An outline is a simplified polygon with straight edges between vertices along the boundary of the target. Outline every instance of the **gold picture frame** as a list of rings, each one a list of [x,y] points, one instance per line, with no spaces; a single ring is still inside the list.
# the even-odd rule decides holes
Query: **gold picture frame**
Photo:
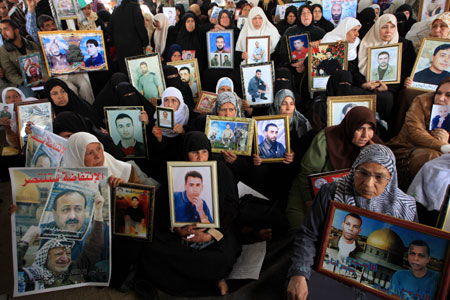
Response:
[[[376,113],[376,95],[357,95],[353,96],[336,96],[327,98],[327,127],[337,125],[344,119],[345,115],[352,107],[359,106],[364,106]]]
[[[387,58],[387,69],[382,80],[381,81],[386,84],[395,84],[400,83],[401,79],[402,52],[402,43],[397,43],[388,45],[369,47],[368,50],[368,60],[367,75],[366,77],[368,82],[373,81],[377,81],[381,79],[379,79],[378,68],[380,56],[382,60]],[[395,61],[395,67],[391,62]],[[396,76],[393,79],[392,76]],[[375,62],[376,66],[373,65]],[[397,50],[390,50],[395,49]]]
[[[284,153],[291,153],[290,144],[290,138],[289,117],[286,115],[273,115],[271,116],[263,116],[253,117],[254,123],[255,121],[254,127],[255,135],[254,133],[255,141],[255,151],[257,155],[261,158],[264,163],[278,162],[282,162],[284,159]],[[261,148],[260,146],[264,143],[266,138],[264,134],[260,134],[271,127],[270,124],[274,124],[278,129],[276,138],[276,142],[281,144],[284,148],[284,152],[279,154],[275,158],[271,157],[264,157],[265,155],[261,153]],[[284,141],[284,144],[279,142],[279,140]],[[280,136],[280,132],[281,130],[281,138],[277,138]],[[283,130],[279,129],[283,126]]]
[[[211,113],[214,107],[217,98],[217,94],[215,93],[203,91],[198,101],[194,110],[195,111],[203,114],[207,114]]]
[[[175,66],[177,69],[180,75],[180,77],[182,77],[181,70],[187,68],[189,69],[189,74],[190,78],[189,82],[189,86],[191,89],[193,96],[194,100],[198,100],[200,97],[202,93],[201,81],[200,76],[198,64],[198,62],[196,58],[193,59],[170,62],[167,62],[167,65]],[[191,85],[195,84],[196,86],[196,92],[193,91]],[[194,70],[193,75],[192,73],[192,69]]]
[[[431,14],[431,16],[424,11],[424,8],[425,4],[429,4],[430,1],[420,0],[418,16],[417,14],[417,20],[418,22],[424,20],[429,17],[436,15],[443,12],[448,12],[450,8],[450,1],[448,0],[439,0],[440,4],[442,4],[443,1],[444,3],[443,10],[441,5],[441,8],[439,11],[436,10],[435,9],[433,14]]]

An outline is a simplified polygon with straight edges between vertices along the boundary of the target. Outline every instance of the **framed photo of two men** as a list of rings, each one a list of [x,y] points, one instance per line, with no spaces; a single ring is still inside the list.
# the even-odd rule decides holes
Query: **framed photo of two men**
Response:
[[[109,133],[115,144],[117,146],[123,151],[125,158],[143,158],[148,157],[146,127],[144,123],[140,121],[140,115],[143,110],[143,106],[111,106],[107,107],[104,107],[106,121]]]
[[[234,41],[233,30],[224,30],[215,32],[211,31],[207,32],[207,42],[208,64],[208,68],[227,68],[232,69],[234,65]]]
[[[410,88],[426,91],[435,91],[439,83],[444,79],[450,76],[450,39],[426,38],[423,40],[414,65],[411,75],[413,82]]]
[[[166,87],[159,53],[154,53],[154,54],[134,56],[125,58],[128,74],[132,85],[148,100],[153,98],[160,99]]]
[[[169,202],[171,227],[181,227],[193,224],[200,228],[220,228],[219,219],[218,187],[217,178],[217,161],[208,161],[206,162],[167,162],[167,167],[169,191]]]
[[[402,43],[395,44],[391,44],[388,46],[382,46],[370,47],[368,50],[368,56],[367,81],[381,81],[387,84],[395,84],[400,82],[402,57]]]
[[[289,136],[290,132],[289,125],[289,119],[287,115],[273,115],[271,116],[266,116],[254,117],[255,127],[255,138],[256,154],[261,158],[263,162],[280,162],[284,160],[285,152],[290,153],[290,140]]]
[[[450,280],[450,233],[431,227],[381,214],[374,212],[332,201],[330,207],[318,263],[318,271],[360,289],[368,291],[378,296],[388,299],[400,299],[443,300],[447,297]]]
[[[247,101],[250,106],[263,105],[267,105],[273,103],[274,79],[274,61],[262,63],[255,64],[241,65],[241,76],[243,93],[244,97]]]

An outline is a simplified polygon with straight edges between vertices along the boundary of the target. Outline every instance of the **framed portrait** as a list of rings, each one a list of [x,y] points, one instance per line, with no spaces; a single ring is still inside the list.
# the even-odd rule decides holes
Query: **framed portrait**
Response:
[[[247,17],[243,16],[239,16],[237,20],[237,29],[238,27],[241,31],[244,26],[246,21],[247,21]]]
[[[414,299],[434,299],[445,300],[448,292],[449,277],[450,233],[427,226],[336,202],[332,201],[330,207],[321,250],[318,263],[318,271],[352,286],[362,289],[387,299]],[[342,236],[347,244],[352,243],[352,247],[343,247]]]
[[[289,54],[289,58],[291,62],[293,62],[306,59],[307,55],[308,57],[309,38],[307,33],[305,34],[290,36],[286,36],[287,47]]]
[[[211,143],[212,152],[220,153],[222,150],[230,151],[239,155],[251,156],[252,142],[253,138],[254,124],[252,119],[242,118],[235,118],[215,116],[207,115],[206,122],[205,133]]]
[[[115,235],[139,239],[143,240],[152,241],[153,231],[154,210],[155,200],[155,187],[146,185],[123,183],[112,189],[113,209],[113,234]]]
[[[328,79],[333,72],[337,70],[347,70],[348,60],[347,62],[348,54],[348,45],[347,41],[342,43],[328,43],[320,44],[318,48],[309,47],[308,59],[309,83],[309,87],[310,91],[322,91],[326,90],[326,86]]]
[[[214,107],[217,98],[217,94],[210,92],[202,91],[202,93],[199,99],[196,104],[195,111],[200,113],[207,114],[211,113]]]
[[[424,20],[428,18],[436,15],[445,11],[448,11],[450,2],[447,0],[421,0],[419,6],[418,22],[419,21]]]
[[[329,183],[349,174],[350,170],[351,169],[341,169],[343,170],[338,170],[327,172],[319,173],[308,175],[308,180],[310,187],[311,195],[313,199],[317,194],[322,186],[323,185],[327,183]]]
[[[284,160],[284,156],[286,152],[291,152],[290,147],[290,139],[289,135],[290,131],[289,126],[289,119],[287,115],[273,115],[271,116],[266,116],[254,117],[255,125],[255,138],[256,154],[265,162],[280,162]]]
[[[195,58],[195,50],[182,50],[182,60],[190,60]]]
[[[270,61],[265,63],[252,64],[248,65],[241,65],[241,73],[243,93],[245,98],[250,106],[263,105],[267,105],[273,103],[274,99],[273,97],[274,77],[274,61]]]
[[[176,0],[175,3],[176,4],[182,4],[184,7],[186,12],[187,11],[189,10],[189,0]]]
[[[24,85],[29,86],[42,82],[44,74],[43,75],[44,70],[42,66],[41,56],[39,52],[38,52],[27,55],[21,56],[18,58],[21,71],[24,82]]]
[[[217,161],[209,161],[207,162],[167,162],[167,167],[169,190],[169,200],[171,227],[180,227],[195,223],[197,227],[214,228],[220,227],[219,218],[218,190],[217,177]]]
[[[402,43],[395,44],[391,44],[388,46],[383,46],[369,47],[368,52],[368,56],[367,81],[376,81],[380,80],[386,84],[393,84],[400,83],[401,79],[402,48]]]
[[[433,104],[432,109],[430,120],[429,130],[431,131],[437,129],[444,129],[449,132],[450,132],[450,105],[439,105]]]
[[[148,157],[146,127],[144,123],[140,121],[140,115],[143,110],[143,106],[111,106],[107,107],[104,107],[106,121],[109,133],[114,142],[114,144],[121,148],[126,158],[143,158]]]
[[[290,3],[282,5],[277,5],[275,12],[275,16],[280,16],[280,20],[284,19],[285,18],[285,14],[286,10],[289,6],[294,6],[298,9],[300,6],[304,4],[304,1],[301,2],[303,3]]]
[[[50,76],[95,71],[103,71],[108,70],[104,40],[102,31],[93,30],[95,31],[54,31],[38,32],[40,40],[41,46],[45,54],[44,56],[46,65]]]
[[[214,6],[212,11],[211,13],[211,17],[212,19],[216,19],[217,20],[219,16],[219,14],[222,9],[221,7]]]
[[[266,62],[270,61],[270,36],[259,36],[255,37],[246,37],[246,50],[249,56],[245,63],[249,64],[257,63]]]
[[[10,120],[14,120],[15,118],[14,103],[8,104],[4,103],[0,103],[0,119],[6,118],[6,119]]]
[[[450,76],[450,65],[447,58],[450,54],[450,39],[424,38],[419,51],[410,77],[413,78],[413,82],[410,88],[426,91],[435,91],[440,81]]]
[[[167,18],[171,26],[175,25],[176,21],[176,8],[174,7],[163,7],[163,13]]]
[[[64,20],[69,19],[73,19],[77,18],[76,9],[75,3],[74,0],[51,0],[52,5],[59,19]]]
[[[16,108],[18,126],[20,141],[20,149],[24,146],[27,138],[27,134],[25,133],[25,129],[27,122],[32,122],[36,127],[47,130],[53,132],[53,112],[51,104],[49,101],[41,100],[32,101],[17,103]]]
[[[436,227],[441,229],[447,232],[450,232],[450,185],[447,186],[446,194],[442,203]]]
[[[208,64],[209,68],[228,68],[232,69],[234,65],[234,47],[233,30],[226,30],[222,31],[213,32],[211,31],[207,32],[207,42]]]
[[[358,0],[322,0],[323,12],[323,17],[327,20],[331,22],[335,27],[340,23],[340,21],[348,17],[356,18],[357,12],[357,6]]]
[[[225,7],[226,5],[226,0],[213,0],[212,3],[216,3],[219,7]]]
[[[166,107],[157,106],[156,108],[157,122],[157,126],[163,129],[168,129],[172,130],[174,127],[174,111],[172,108]]]
[[[368,108],[374,112],[375,115],[376,111],[376,95],[358,95],[354,96],[343,96],[327,97],[327,126],[332,126],[340,124],[343,119],[348,112],[354,107],[359,106],[363,106]]]
[[[196,58],[195,59],[176,61],[172,62],[168,62],[167,65],[175,66],[178,70],[180,77],[182,81],[188,83],[190,88],[192,92],[193,98],[197,100],[201,94],[202,90],[201,85],[200,75],[198,66],[198,62]]]
[[[153,54],[136,56],[125,58],[128,74],[132,85],[148,100],[153,98],[160,99],[164,90],[166,88],[163,71],[160,58],[160,54],[155,53]]]

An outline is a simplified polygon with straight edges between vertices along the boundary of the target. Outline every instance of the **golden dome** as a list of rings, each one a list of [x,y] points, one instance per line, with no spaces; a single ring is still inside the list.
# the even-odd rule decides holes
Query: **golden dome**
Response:
[[[403,242],[397,233],[396,233],[389,228],[384,228],[375,231],[371,234],[369,236],[367,240],[367,244],[375,248],[386,251],[392,252],[396,252],[403,251],[404,246]]]

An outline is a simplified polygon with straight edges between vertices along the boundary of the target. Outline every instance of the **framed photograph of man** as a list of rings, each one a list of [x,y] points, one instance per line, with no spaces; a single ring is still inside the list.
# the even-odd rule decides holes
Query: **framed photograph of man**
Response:
[[[450,105],[439,105],[433,104],[432,109],[430,120],[429,130],[431,131],[437,129],[443,129],[447,131],[448,132],[450,132]]]
[[[450,76],[450,39],[424,38],[417,56],[411,75],[413,82],[410,88],[426,91],[435,91],[440,81]]]
[[[210,92],[202,91],[200,98],[197,102],[195,109],[195,111],[204,114],[210,114],[212,111],[214,107],[217,98],[217,94]]]
[[[252,64],[248,65],[241,65],[241,73],[243,94],[245,98],[250,106],[263,105],[267,105],[273,103],[274,71],[274,61],[270,61],[265,63]]]
[[[226,0],[213,0],[212,3],[216,3],[219,7],[225,7],[226,5]]]
[[[347,62],[348,54],[348,46],[347,42],[342,42],[340,43],[328,43],[320,44],[318,48],[309,47],[308,69],[310,76],[308,76],[309,80],[309,87],[310,91],[321,91],[326,90],[326,86],[328,79],[333,72],[337,70],[347,70],[348,60]]]
[[[28,55],[22,56],[18,58],[22,75],[24,81],[24,85],[29,86],[42,82],[44,74],[43,73],[43,69],[42,64],[41,57],[40,53],[36,52]]]
[[[290,3],[282,5],[277,5],[276,8],[275,13],[275,17],[279,17],[280,20],[285,19],[285,15],[286,9],[290,6],[295,6],[297,9],[304,4],[304,1],[300,2],[302,3]]]
[[[261,158],[263,162],[280,162],[284,160],[285,152],[290,153],[290,139],[289,135],[290,131],[289,126],[289,119],[287,115],[273,115],[271,116],[267,116],[253,117],[255,124],[255,138],[256,154]]]
[[[246,37],[246,49],[248,54],[248,58],[246,61],[247,64],[252,64],[257,63],[266,62],[270,61],[270,36],[259,36],[255,37]]]
[[[196,227],[213,228],[220,227],[219,220],[218,186],[217,181],[217,161],[209,161],[207,162],[167,162],[167,167],[169,191],[169,200],[171,227],[182,227],[186,225],[196,224]]]
[[[155,187],[138,184],[133,184],[123,183],[113,189],[112,195],[113,203],[113,234],[120,236],[152,241],[155,198]]]
[[[170,62],[167,63],[167,65],[171,65],[177,68],[182,81],[189,84],[189,86],[192,92],[193,98],[197,100],[201,94],[202,90],[200,76],[197,59],[191,59],[189,60],[185,60]]]
[[[253,138],[254,124],[252,119],[242,118],[235,118],[214,116],[208,115],[206,121],[205,133],[211,143],[212,152],[221,153],[221,151],[230,151],[238,155],[251,156]]]
[[[176,8],[174,7],[163,7],[163,13],[167,18],[169,22],[170,26],[172,26],[176,24]]]
[[[103,71],[108,70],[108,64],[106,58],[105,46],[102,31],[94,30],[92,31],[54,31],[38,32],[40,40],[41,46],[45,54],[44,56],[46,65],[50,76],[95,71]]]
[[[340,124],[343,119],[348,112],[354,107],[359,106],[363,106],[368,108],[374,112],[375,115],[376,111],[376,95],[358,95],[354,96],[336,96],[327,98],[327,126],[332,126]]]
[[[430,299],[445,300],[448,292],[449,277],[450,233],[439,230],[435,228],[377,213],[356,207],[332,201],[330,207],[318,264],[318,271],[352,286],[362,289],[387,299]]]
[[[161,128],[167,129],[171,129],[171,131],[174,127],[174,111],[172,108],[166,107],[157,106],[156,108],[157,122],[157,126]]]
[[[358,0],[322,0],[323,12],[323,17],[327,20],[331,22],[335,27],[340,23],[340,21],[348,17],[356,18],[357,10],[357,6]]]
[[[380,80],[386,84],[395,84],[400,82],[401,78],[402,48],[402,43],[395,44],[390,44],[387,46],[383,46],[369,47],[368,52],[368,56],[367,81],[378,81]]]
[[[155,53],[153,54],[136,56],[125,58],[128,74],[132,85],[148,100],[153,98],[160,99],[166,87],[159,53]]]
[[[449,4],[450,4],[448,0],[421,0],[419,6],[418,22],[419,21],[424,20],[428,18],[449,10]]]
[[[241,31],[242,29],[247,21],[248,18],[244,16],[239,16],[237,20],[237,29],[238,27]]]
[[[104,107],[106,121],[109,133],[114,142],[114,144],[121,148],[126,158],[143,158],[148,157],[146,127],[144,123],[140,121],[140,115],[143,110],[143,106],[112,106],[108,107]]]
[[[343,170],[338,170],[327,172],[319,173],[308,175],[308,179],[310,187],[311,195],[313,199],[317,194],[322,186],[323,185],[327,183],[329,183],[349,174],[350,169],[341,169]]]
[[[293,62],[306,59],[308,55],[309,40],[308,33],[304,34],[291,36],[287,36],[286,38],[287,46],[289,53],[289,58],[291,62]]]
[[[190,60],[195,58],[195,50],[182,50],[182,60]]]
[[[450,232],[450,183],[447,187],[446,194],[442,202],[442,203],[436,227],[441,229],[447,232]]]
[[[213,6],[211,14],[211,17],[209,18],[213,19],[218,20],[219,14],[222,9],[221,7]]]
[[[234,64],[234,47],[233,30],[225,30],[221,31],[213,32],[211,31],[207,32],[207,42],[208,64],[209,68],[228,68],[232,69]]]
[[[59,19],[64,20],[77,18],[76,10],[76,6],[75,5],[74,0],[51,0],[51,3]]]
[[[36,101],[32,101],[17,103],[16,108],[18,127],[19,134],[20,140],[20,148],[22,148],[26,142],[27,136],[25,129],[27,122],[32,122],[35,126],[53,132],[53,112],[52,107],[50,102],[45,100],[38,100]]]

